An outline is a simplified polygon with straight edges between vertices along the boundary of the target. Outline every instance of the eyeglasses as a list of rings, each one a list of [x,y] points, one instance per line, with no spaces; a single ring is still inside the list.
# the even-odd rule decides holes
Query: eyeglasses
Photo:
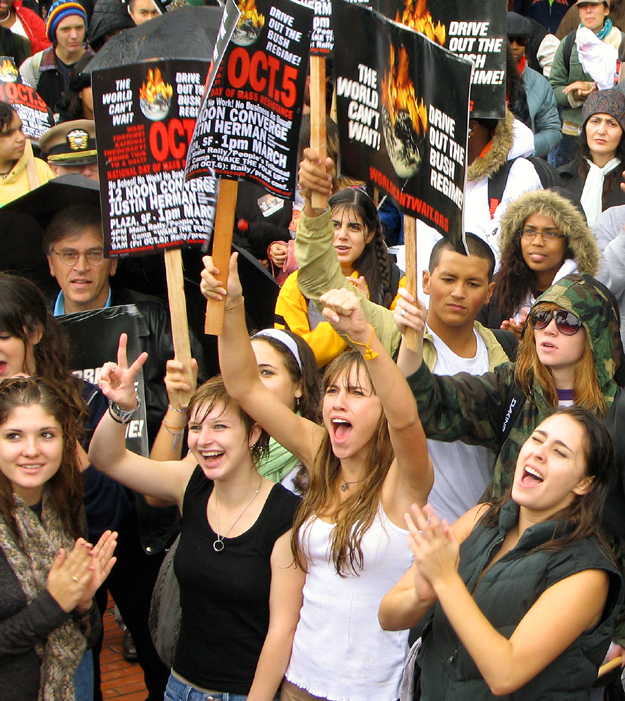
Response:
[[[68,266],[72,266],[76,264],[81,256],[84,255],[89,265],[97,266],[102,263],[104,259],[103,250],[91,250],[84,253],[73,250],[66,250],[59,253],[52,248],[52,252],[58,255],[62,262]]]
[[[561,238],[565,238],[565,235],[557,231],[553,231],[549,230],[545,231],[540,231],[528,228],[523,228],[520,233],[521,237],[527,240],[533,240],[539,235],[544,241],[553,242]]]
[[[579,330],[582,325],[581,320],[574,314],[565,310],[561,309],[560,310],[544,311],[538,311],[534,312],[530,315],[529,322],[534,329],[541,330],[545,329],[550,323],[552,319],[555,319],[556,327],[562,334],[569,336],[575,335]]]
[[[523,36],[509,35],[508,36],[509,42],[517,44],[519,46],[526,46],[528,42],[528,38]]]

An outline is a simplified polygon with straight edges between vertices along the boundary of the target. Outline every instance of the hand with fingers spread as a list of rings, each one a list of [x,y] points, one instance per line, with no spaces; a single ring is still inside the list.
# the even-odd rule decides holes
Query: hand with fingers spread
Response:
[[[93,559],[91,554],[92,546],[80,537],[70,553],[66,553],[64,549],[60,549],[48,574],[46,587],[51,596],[55,599],[61,608],[67,613],[71,612],[83,598],[93,575]]]
[[[323,307],[322,315],[330,322],[336,331],[345,335],[356,342],[365,343],[371,338],[371,327],[367,320],[358,297],[352,290],[342,288],[336,290],[332,290],[322,295],[319,300]]]
[[[402,334],[405,334],[408,328],[414,329],[422,336],[424,332],[427,313],[425,305],[418,299],[409,293],[407,289],[401,287],[397,290],[400,297],[397,303],[394,313],[394,320],[397,327]]]
[[[104,395],[110,400],[115,403],[125,411],[131,411],[136,408],[137,404],[135,389],[135,379],[140,369],[146,361],[148,356],[146,352],[141,353],[132,365],[128,368],[127,353],[127,334],[121,333],[119,341],[117,363],[109,362],[104,364],[99,380],[99,386]]]
[[[203,257],[204,269],[201,274],[200,288],[203,295],[206,299],[221,301],[228,297],[228,307],[232,307],[242,300],[242,288],[238,273],[238,253],[233,253],[230,258],[228,275],[227,288],[224,288],[223,284],[216,276],[220,274],[220,270],[215,266],[211,256],[207,256]]]
[[[116,561],[116,557],[113,556],[117,543],[117,532],[112,532],[107,530],[102,535],[96,544],[91,550],[91,562],[89,570],[91,576],[87,581],[87,585],[75,608],[80,613],[86,613],[91,609],[93,596],[97,590],[107,578]]]
[[[459,546],[452,530],[446,520],[441,522],[432,507],[427,504],[422,510],[415,503],[411,507],[411,513],[404,516],[409,530],[409,545],[413,553],[416,565],[420,573],[435,590],[438,582],[456,573],[459,560]]]

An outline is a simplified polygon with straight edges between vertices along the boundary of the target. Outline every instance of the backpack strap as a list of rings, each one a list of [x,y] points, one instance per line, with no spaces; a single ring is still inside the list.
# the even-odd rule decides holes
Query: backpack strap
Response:
[[[567,74],[569,73],[570,69],[570,63],[573,46],[575,42],[576,32],[578,30],[572,30],[566,37],[564,41],[563,56],[564,63]]]
[[[494,214],[502,199],[510,171],[516,159],[505,161],[501,167],[488,181],[488,196],[490,216],[491,220],[494,218]]]
[[[399,268],[395,263],[391,263],[390,270],[391,275],[389,291],[390,291],[392,300],[396,297],[401,277],[401,272]]]
[[[490,329],[508,357],[510,361],[514,362],[516,358],[518,346],[518,340],[514,333],[505,329]]]

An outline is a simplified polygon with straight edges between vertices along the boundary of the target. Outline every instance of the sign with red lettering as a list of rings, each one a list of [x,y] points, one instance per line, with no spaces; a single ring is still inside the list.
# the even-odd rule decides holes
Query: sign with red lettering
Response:
[[[55,125],[50,111],[45,103],[32,87],[22,82],[21,77],[12,57],[0,56],[0,101],[9,103],[16,111],[22,122],[22,129],[25,135],[37,142],[44,132]]]
[[[371,0],[371,6],[385,16],[420,32],[436,43],[458,55],[473,62],[474,66],[471,95],[471,105],[472,117],[499,119],[505,117],[506,93],[506,53],[507,45],[506,22],[506,0],[412,0]]]
[[[425,222],[456,243],[463,236],[462,212],[468,130],[469,98],[472,64],[427,39],[424,35],[386,19],[377,13],[346,2],[337,2],[334,6],[336,44],[335,49],[336,90],[342,173],[379,188],[393,197],[403,212]]]
[[[240,0],[239,8],[240,14],[230,42],[199,115],[188,158],[187,177],[191,179],[212,170],[223,176],[244,177],[260,184],[271,192],[283,198],[291,197],[294,191],[298,140],[313,13],[309,8],[290,0]]]
[[[146,254],[158,250],[205,244],[213,226],[216,200],[216,180],[212,177],[205,177],[185,184],[184,175],[188,145],[194,130],[209,65],[208,61],[180,59],[137,63],[94,71],[92,77],[105,246],[111,256]]]

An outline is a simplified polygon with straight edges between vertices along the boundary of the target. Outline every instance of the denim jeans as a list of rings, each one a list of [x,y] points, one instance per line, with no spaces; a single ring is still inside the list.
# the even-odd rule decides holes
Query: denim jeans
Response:
[[[172,674],[171,674],[168,681],[164,697],[164,701],[246,701],[247,695],[229,693],[225,692],[209,694],[183,682]],[[277,701],[278,695],[274,701]]]

